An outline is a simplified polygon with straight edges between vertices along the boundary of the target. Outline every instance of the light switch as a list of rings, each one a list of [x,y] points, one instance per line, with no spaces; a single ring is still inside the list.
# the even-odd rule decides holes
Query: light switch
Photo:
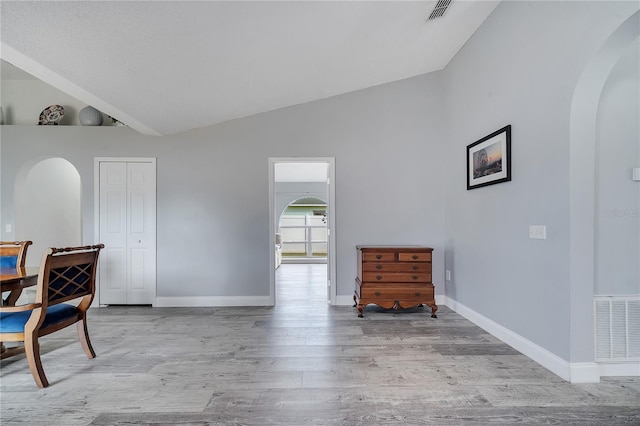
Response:
[[[6,224],[5,227],[5,232],[10,233],[12,229],[12,228],[11,224]]]
[[[451,281],[451,272],[450,270],[446,270],[446,279],[447,281]]]
[[[530,225],[529,230],[529,238],[534,239],[546,239],[546,226],[544,225]]]

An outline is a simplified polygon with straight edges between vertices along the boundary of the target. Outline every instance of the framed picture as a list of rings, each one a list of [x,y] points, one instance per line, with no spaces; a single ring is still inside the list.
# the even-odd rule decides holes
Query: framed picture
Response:
[[[511,124],[490,134],[475,142],[467,146],[467,190],[508,181],[511,181]]]

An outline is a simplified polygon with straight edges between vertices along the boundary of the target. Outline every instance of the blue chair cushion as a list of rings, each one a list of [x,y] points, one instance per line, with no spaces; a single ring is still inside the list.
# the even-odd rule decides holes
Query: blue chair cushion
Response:
[[[0,268],[16,268],[17,264],[17,256],[0,256]]]
[[[0,312],[0,333],[20,333],[24,332],[24,327],[32,312],[30,309],[29,311],[13,312]],[[52,324],[77,316],[78,310],[76,306],[68,304],[59,304],[47,308],[46,316],[41,328],[45,328]]]

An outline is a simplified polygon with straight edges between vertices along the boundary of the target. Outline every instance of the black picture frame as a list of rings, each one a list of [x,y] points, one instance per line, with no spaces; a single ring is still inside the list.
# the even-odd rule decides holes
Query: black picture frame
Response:
[[[511,124],[504,127],[490,134],[467,146],[467,190],[473,189],[504,182],[511,181]]]

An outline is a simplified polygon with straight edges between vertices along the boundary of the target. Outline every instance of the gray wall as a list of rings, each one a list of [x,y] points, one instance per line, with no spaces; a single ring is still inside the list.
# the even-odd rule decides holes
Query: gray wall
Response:
[[[157,157],[158,296],[265,296],[269,294],[269,157],[336,157],[336,216],[337,294],[347,300],[351,299],[356,271],[355,245],[360,244],[424,244],[434,247],[434,281],[440,291],[443,277],[444,193],[444,133],[442,103],[442,73],[433,73],[397,82],[176,135],[159,138],[142,136],[126,128],[66,126],[3,126],[1,152],[2,200],[0,224],[14,223],[13,186],[18,169],[45,157],[63,157],[76,166],[82,179],[83,237],[85,242],[94,242],[93,157]],[[2,239],[11,239],[13,235],[5,233],[2,225]],[[363,216],[363,212],[376,211],[375,215]]]
[[[446,179],[446,268],[452,271],[452,282],[446,284],[446,295],[469,308],[566,360],[576,358],[570,347],[570,311],[571,301],[569,260],[570,256],[569,219],[570,116],[574,89],[581,72],[606,39],[638,6],[630,2],[534,2],[502,2],[447,67],[445,71],[445,96],[448,124],[448,138]],[[465,158],[467,145],[508,124],[512,124],[512,182],[466,191]],[[528,226],[547,225],[547,240],[528,239]],[[586,333],[593,335],[590,317],[583,317]],[[593,353],[586,344],[580,356],[593,360]],[[583,268],[593,268],[591,262],[585,259]]]
[[[596,143],[596,264],[596,284],[595,293],[601,295],[624,295],[640,293],[640,183],[632,180],[632,169],[640,166],[640,84],[639,80],[640,44],[637,39],[627,50],[627,54],[619,60],[609,77],[603,90],[598,113],[598,131]]]

